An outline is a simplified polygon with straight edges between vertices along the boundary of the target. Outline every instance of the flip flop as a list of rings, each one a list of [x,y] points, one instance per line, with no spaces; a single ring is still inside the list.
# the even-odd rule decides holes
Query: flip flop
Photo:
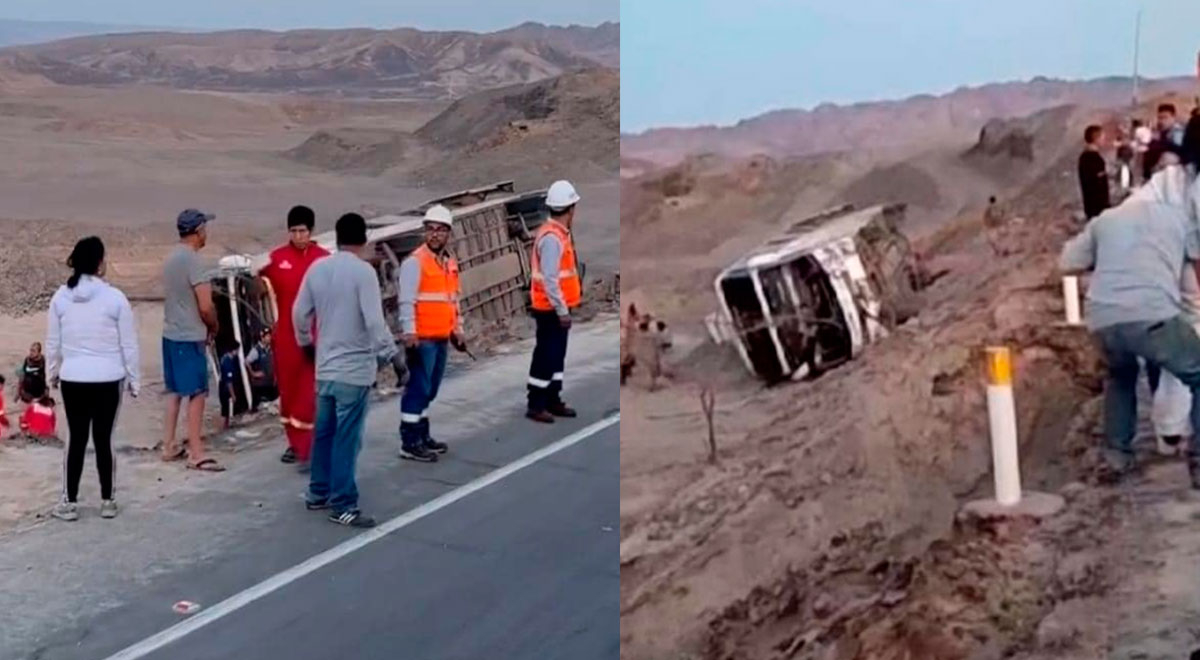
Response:
[[[187,452],[186,448],[181,448],[174,454],[169,456],[165,455],[161,457],[164,462],[174,462],[182,459],[186,456]]]
[[[221,472],[227,470],[224,466],[220,464],[213,458],[206,458],[194,464],[189,462],[186,468],[200,471]]]

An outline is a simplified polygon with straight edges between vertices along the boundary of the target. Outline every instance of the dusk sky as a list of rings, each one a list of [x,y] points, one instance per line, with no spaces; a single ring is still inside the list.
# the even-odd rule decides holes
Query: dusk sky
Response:
[[[840,103],[905,97],[920,93],[945,93],[962,86],[1046,76],[1073,79],[1132,74],[1136,8],[1142,5],[1141,73],[1152,76],[1195,75],[1200,36],[1200,0],[911,0],[856,0],[852,2],[781,0],[621,0],[622,44],[622,131],[634,132],[657,126],[734,123],[776,108],[809,108],[824,102]]]

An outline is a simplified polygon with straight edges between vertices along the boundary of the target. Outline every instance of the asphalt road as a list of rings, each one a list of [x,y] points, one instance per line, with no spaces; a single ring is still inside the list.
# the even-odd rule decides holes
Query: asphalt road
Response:
[[[296,660],[421,658],[432,660],[617,659],[619,655],[618,480],[619,425],[613,425],[579,444],[524,469],[412,525],[383,538],[145,657],[156,660],[213,660],[233,658],[287,658]]]
[[[306,479],[277,462],[278,446],[238,457],[230,470],[151,507],[128,507],[115,522],[86,517],[78,523],[43,525],[0,543],[0,659],[99,660],[124,652],[123,658],[243,658],[584,659],[619,658],[619,438],[616,334],[605,328],[579,329],[569,356],[567,394],[581,417],[545,427],[520,418],[518,383],[529,359],[520,349],[448,380],[434,409],[435,433],[453,447],[445,460],[431,466],[396,460],[394,441],[398,412],[395,402],[373,406],[360,465],[361,506],[383,522],[402,520],[391,533],[365,533],[331,524],[322,513],[305,511],[300,500]],[[203,608],[189,617],[171,611],[179,600],[197,601]]]

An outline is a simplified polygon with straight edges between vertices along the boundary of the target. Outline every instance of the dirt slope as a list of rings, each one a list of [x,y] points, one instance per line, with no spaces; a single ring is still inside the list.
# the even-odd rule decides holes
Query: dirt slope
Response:
[[[284,155],[312,167],[337,171],[356,171],[393,176],[431,186],[459,181],[522,177],[543,179],[547,176],[592,180],[609,176],[617,171],[619,156],[619,73],[614,69],[592,68],[543,81],[489,90],[461,98],[412,134],[397,131],[324,129]]]

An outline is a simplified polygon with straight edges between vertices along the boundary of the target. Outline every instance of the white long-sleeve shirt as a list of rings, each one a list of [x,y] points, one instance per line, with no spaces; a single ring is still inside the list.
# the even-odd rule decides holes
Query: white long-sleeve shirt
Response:
[[[73,289],[63,285],[53,296],[49,307],[46,346],[47,380],[57,377],[66,382],[94,383],[126,381],[132,393],[140,392],[139,345],[131,306],[124,293],[98,278],[84,275]]]

